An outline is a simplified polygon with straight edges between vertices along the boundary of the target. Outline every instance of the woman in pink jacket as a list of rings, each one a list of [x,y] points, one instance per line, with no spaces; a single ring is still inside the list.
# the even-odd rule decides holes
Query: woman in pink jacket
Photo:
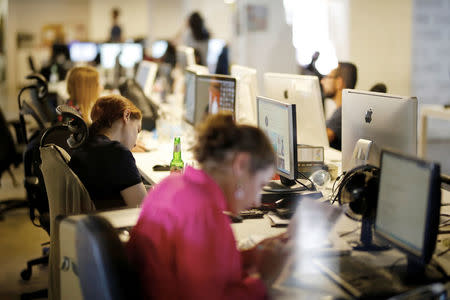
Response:
[[[263,299],[267,297],[266,287],[275,279],[280,259],[282,241],[271,239],[244,253],[238,252],[229,219],[224,210],[237,215],[243,209],[260,206],[260,190],[273,176],[275,159],[271,143],[262,131],[255,127],[235,124],[231,115],[220,113],[209,118],[198,130],[198,140],[194,150],[195,157],[200,165],[199,170],[188,166],[183,174],[173,174],[157,185],[146,197],[139,219],[132,232],[127,248],[131,261],[138,270],[145,299]]]

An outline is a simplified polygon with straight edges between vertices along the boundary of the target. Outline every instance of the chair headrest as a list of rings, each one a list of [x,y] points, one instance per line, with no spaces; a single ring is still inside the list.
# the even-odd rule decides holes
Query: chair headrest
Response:
[[[67,140],[68,145],[73,149],[80,147],[86,140],[89,134],[88,126],[82,118],[79,112],[74,108],[68,105],[61,105],[56,108],[57,113],[62,116],[63,120],[63,125],[67,126],[70,132],[72,133]]]

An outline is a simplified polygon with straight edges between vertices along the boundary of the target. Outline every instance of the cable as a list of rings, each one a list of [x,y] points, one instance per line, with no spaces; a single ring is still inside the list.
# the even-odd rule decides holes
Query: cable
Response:
[[[298,183],[305,187],[307,190],[312,191],[316,190],[315,184],[305,175],[301,172],[297,170],[297,172],[300,176],[304,178],[310,182],[312,186],[311,189],[307,187],[307,186],[296,179],[294,180]]]
[[[310,191],[312,190],[308,188],[308,186],[296,179],[295,178],[295,182],[303,186],[306,190]]]
[[[362,226],[357,226],[355,229],[339,234],[339,237],[343,237],[353,233],[360,229],[361,227]]]

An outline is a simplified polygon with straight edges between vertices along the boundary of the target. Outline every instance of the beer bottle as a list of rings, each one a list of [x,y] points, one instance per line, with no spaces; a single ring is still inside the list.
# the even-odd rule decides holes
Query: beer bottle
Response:
[[[182,172],[184,165],[184,163],[181,157],[181,150],[180,137],[175,137],[174,139],[174,143],[173,158],[171,162],[170,163],[170,172]]]

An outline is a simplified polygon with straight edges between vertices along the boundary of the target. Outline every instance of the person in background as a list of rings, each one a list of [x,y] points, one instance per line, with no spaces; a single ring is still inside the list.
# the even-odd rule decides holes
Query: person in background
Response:
[[[177,35],[176,40],[180,43],[193,48],[198,51],[197,63],[202,65],[206,65],[207,61],[208,43],[210,37],[210,33],[206,28],[202,17],[199,12],[193,12],[189,17],[187,22],[187,26],[182,29]]]
[[[354,64],[346,62],[339,62],[338,67],[330,72],[328,75],[322,78],[321,83],[325,98],[332,98],[336,105],[336,109],[329,119],[328,117],[326,124],[328,139],[330,143],[330,146],[341,151],[341,141],[342,95],[342,89],[354,89],[357,81],[357,69]]]
[[[130,151],[136,144],[137,136],[141,129],[142,113],[130,100],[118,95],[101,96],[95,103],[91,112],[92,124],[89,129],[89,137],[87,142],[80,148],[73,151],[69,165],[87,189],[96,209],[107,209],[123,207],[137,207],[146,195],[146,191],[139,173],[133,156]]]
[[[236,247],[236,242],[230,224],[230,218],[224,212],[236,214],[247,208],[260,206],[260,190],[271,178],[274,172],[275,156],[270,141],[260,129],[251,126],[235,124],[231,114],[222,112],[211,116],[197,129],[198,139],[193,151],[200,168],[186,167],[184,174],[173,174],[162,181],[150,192],[144,201],[140,216],[130,235],[127,250],[130,261],[137,271],[143,288],[144,299],[263,299],[267,297],[267,290],[281,269],[284,243],[279,237],[266,240],[246,252],[239,252]]]
[[[91,123],[90,115],[92,107],[99,96],[102,88],[99,81],[99,73],[94,67],[86,66],[81,66],[79,67],[75,67],[69,70],[66,81],[67,83],[67,90],[69,97],[67,104],[77,109],[80,113],[83,119],[87,124]]]
[[[375,92],[383,93],[387,93],[387,86],[383,83],[378,83],[371,87],[370,91]]]
[[[119,43],[122,42],[123,38],[122,37],[122,29],[118,22],[119,17],[120,15],[120,11],[118,8],[114,8],[112,11],[112,17],[113,25],[111,29],[110,34],[109,42],[115,43]]]

